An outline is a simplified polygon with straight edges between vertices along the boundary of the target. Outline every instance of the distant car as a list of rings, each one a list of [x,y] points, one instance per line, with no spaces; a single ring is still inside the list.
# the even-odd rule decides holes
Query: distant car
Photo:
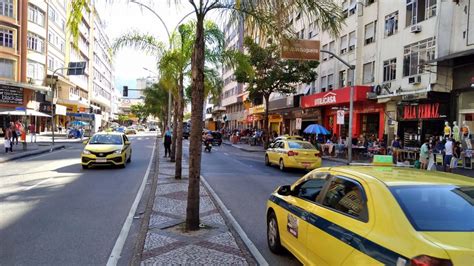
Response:
[[[84,142],[86,145],[81,155],[81,166],[85,169],[95,165],[109,165],[120,166],[124,168],[126,167],[126,163],[131,162],[132,151],[131,144],[127,136],[121,133],[107,133],[101,132],[93,135],[89,140]]]
[[[135,135],[137,134],[137,130],[133,128],[128,128],[125,130],[125,134],[128,135]]]
[[[157,126],[153,125],[149,126],[149,131],[157,131]]]
[[[283,252],[285,248],[296,256],[303,265],[440,265],[474,265],[474,187],[472,177],[415,169],[371,165],[373,166],[346,166],[315,169],[291,185],[282,186],[272,193],[267,203],[267,241],[270,250],[275,253]]]
[[[137,130],[140,131],[145,131],[145,127],[140,125],[140,126],[137,127]]]
[[[125,133],[126,128],[124,127],[118,127],[113,131],[121,133]]]
[[[287,168],[293,168],[306,169],[311,170],[322,166],[322,160],[320,151],[315,148],[309,141],[291,140],[280,140],[274,143],[271,143],[265,154],[265,163],[268,167],[272,164],[277,164],[282,172]]]

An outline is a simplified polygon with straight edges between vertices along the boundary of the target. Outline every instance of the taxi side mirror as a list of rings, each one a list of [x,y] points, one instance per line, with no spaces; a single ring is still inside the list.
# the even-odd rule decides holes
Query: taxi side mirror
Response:
[[[282,185],[284,186],[280,186],[277,191],[278,194],[283,196],[287,196],[291,194],[291,186],[289,185]]]
[[[125,141],[125,145],[130,145],[132,143],[129,141]]]
[[[88,144],[88,140],[86,140],[82,142],[84,143],[82,144],[87,145]]]

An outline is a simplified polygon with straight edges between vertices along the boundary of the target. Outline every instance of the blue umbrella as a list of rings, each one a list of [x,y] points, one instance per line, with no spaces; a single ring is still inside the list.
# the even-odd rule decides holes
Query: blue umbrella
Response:
[[[89,125],[89,123],[81,121],[79,121],[75,120],[77,121],[73,121],[69,124],[72,126],[85,126]]]
[[[318,124],[312,124],[310,125],[304,129],[304,133],[309,134],[314,134],[319,135],[317,134],[329,135],[330,133],[327,129],[322,126]]]

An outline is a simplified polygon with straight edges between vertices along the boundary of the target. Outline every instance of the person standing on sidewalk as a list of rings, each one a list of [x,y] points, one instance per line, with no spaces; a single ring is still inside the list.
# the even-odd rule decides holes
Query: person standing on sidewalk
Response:
[[[447,172],[451,172],[451,161],[453,157],[453,150],[454,146],[453,142],[451,138],[448,138],[445,144],[445,148],[444,167],[444,171]]]
[[[12,145],[13,147],[12,143],[11,138],[12,140],[12,133],[11,126],[6,128],[5,127],[4,134],[4,141],[5,153],[8,153],[8,151],[13,152]]]
[[[31,143],[33,143],[33,139],[34,139],[34,143],[36,143],[36,129],[34,124],[32,122],[29,126],[29,132],[31,139]]]
[[[163,141],[165,150],[165,154],[164,157],[171,157],[171,151],[172,137],[171,130],[170,132],[169,127],[167,127],[165,132]]]
[[[420,157],[421,169],[427,170],[425,169],[427,169],[429,157],[429,153],[430,149],[429,148],[429,144],[428,140],[425,140],[424,144],[421,146],[420,151]]]

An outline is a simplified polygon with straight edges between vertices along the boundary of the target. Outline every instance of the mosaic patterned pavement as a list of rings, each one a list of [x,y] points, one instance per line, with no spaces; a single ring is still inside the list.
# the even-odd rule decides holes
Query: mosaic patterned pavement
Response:
[[[187,161],[183,159],[183,180],[174,180],[174,164],[170,163],[167,159],[163,160],[160,153],[160,162],[158,182],[153,209],[150,219],[149,226],[142,255],[142,265],[210,265],[255,265],[255,262],[239,241],[234,238],[225,221],[204,186],[200,186],[200,218],[204,228],[196,232],[184,232],[183,225],[185,218],[188,182],[186,175],[188,171]]]

